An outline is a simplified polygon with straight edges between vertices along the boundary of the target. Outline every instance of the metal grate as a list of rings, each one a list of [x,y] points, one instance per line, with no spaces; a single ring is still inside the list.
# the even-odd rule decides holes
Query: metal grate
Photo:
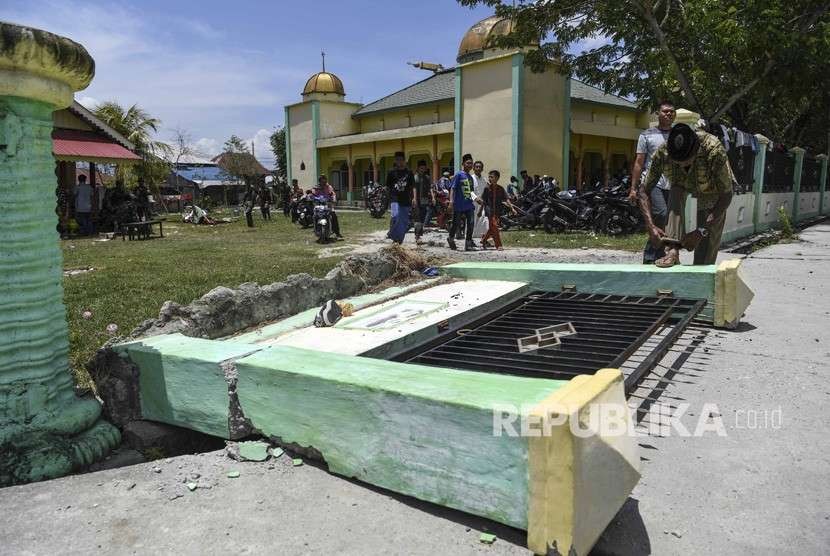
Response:
[[[593,374],[599,369],[609,367],[618,368],[651,337],[659,330],[670,329],[626,378],[626,388],[629,392],[660,359],[705,304],[704,300],[677,299],[669,296],[647,297],[561,292],[538,292],[529,295],[496,312],[441,335],[430,342],[399,355],[395,360],[444,367],[545,378],[568,379],[579,374]],[[537,330],[567,322],[572,323],[577,334],[563,336],[555,347],[520,352],[517,340],[537,334]]]

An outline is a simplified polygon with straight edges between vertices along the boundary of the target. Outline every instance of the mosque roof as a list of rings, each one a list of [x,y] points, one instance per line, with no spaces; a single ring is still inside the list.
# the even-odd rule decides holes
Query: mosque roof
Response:
[[[450,68],[363,106],[353,114],[358,117],[374,113],[383,112],[411,106],[426,104],[455,99],[454,68]],[[571,98],[573,99],[637,110],[637,104],[622,97],[606,93],[599,89],[576,79],[571,79]]]
[[[433,103],[446,100],[452,100],[455,96],[454,69],[451,68],[437,73],[429,77],[375,101],[365,105],[355,112],[355,116],[360,116],[372,113],[386,111],[409,106]]]

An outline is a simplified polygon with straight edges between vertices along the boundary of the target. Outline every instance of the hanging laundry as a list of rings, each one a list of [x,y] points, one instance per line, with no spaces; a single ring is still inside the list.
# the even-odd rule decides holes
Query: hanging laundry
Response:
[[[755,135],[751,135],[751,142],[752,152],[756,154],[759,150],[759,143],[756,136]]]
[[[719,126],[723,135],[722,134],[721,140],[723,143],[726,150],[729,151],[730,149],[730,139],[729,132],[726,126],[720,124]]]

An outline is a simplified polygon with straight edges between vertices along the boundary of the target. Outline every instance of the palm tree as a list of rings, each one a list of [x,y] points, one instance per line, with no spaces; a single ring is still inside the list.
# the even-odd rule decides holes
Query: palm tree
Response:
[[[126,109],[116,101],[105,101],[97,106],[93,111],[94,115],[122,135],[135,146],[135,151],[142,159],[137,168],[133,171],[133,175],[144,178],[152,189],[157,179],[169,172],[168,164],[165,160],[170,158],[173,149],[166,142],[153,140],[153,134],[157,132],[162,122],[157,118],[151,117],[149,113],[135,104]],[[116,175],[122,178],[126,178],[127,170],[120,165],[116,165]]]
[[[171,147],[165,142],[153,140],[152,133],[156,133],[161,124],[160,119],[151,117],[147,111],[134,104],[126,110],[116,101],[106,101],[97,106],[93,111],[95,115],[135,145],[137,151],[143,156],[148,155],[160,156],[171,153]]]

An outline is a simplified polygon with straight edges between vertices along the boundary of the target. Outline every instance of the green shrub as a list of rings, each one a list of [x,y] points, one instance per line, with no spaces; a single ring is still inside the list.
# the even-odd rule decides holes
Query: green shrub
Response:
[[[778,210],[778,218],[781,231],[781,237],[784,239],[790,239],[794,237],[794,231],[790,217],[790,216],[783,206],[780,206]]]

